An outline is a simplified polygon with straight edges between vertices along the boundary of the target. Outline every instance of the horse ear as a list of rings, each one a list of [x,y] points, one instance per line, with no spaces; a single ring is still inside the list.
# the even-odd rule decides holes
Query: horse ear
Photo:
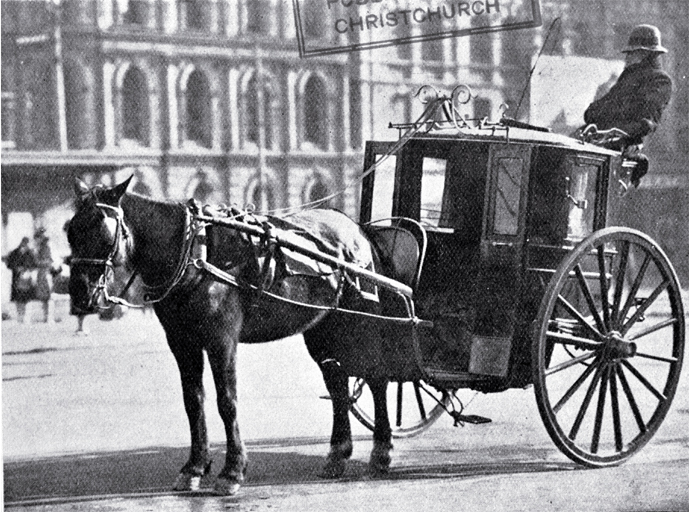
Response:
[[[79,178],[75,178],[74,187],[75,194],[76,194],[78,199],[81,200],[85,199],[88,194],[89,194],[90,190],[87,184]]]
[[[102,198],[105,202],[114,206],[119,205],[119,203],[126,192],[129,185],[133,177],[132,174],[128,179],[105,192]]]

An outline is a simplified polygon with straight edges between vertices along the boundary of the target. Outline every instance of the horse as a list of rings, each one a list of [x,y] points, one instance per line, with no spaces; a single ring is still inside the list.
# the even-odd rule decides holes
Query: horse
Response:
[[[181,377],[183,399],[191,436],[190,452],[173,485],[175,491],[197,490],[211,465],[204,407],[204,350],[208,357],[217,394],[217,407],[225,427],[226,439],[225,465],[216,477],[214,492],[221,495],[235,495],[244,481],[248,458],[237,420],[237,389],[236,372],[238,343],[263,343],[302,333],[309,353],[319,367],[332,402],[333,421],[329,447],[321,477],[340,478],[353,451],[349,413],[349,375],[364,377],[374,397],[374,441],[369,464],[371,474],[387,473],[391,462],[392,437],[386,402],[387,374],[380,341],[367,320],[356,320],[333,311],[336,304],[349,309],[377,313],[381,310],[380,302],[364,298],[355,280],[338,273],[323,276],[265,270],[281,258],[258,254],[257,241],[239,229],[205,224],[205,244],[199,248],[200,233],[190,204],[161,201],[126,191],[132,178],[109,188],[101,185],[91,188],[77,178],[75,185],[75,213],[69,224],[68,239],[73,254],[69,290],[75,312],[90,315],[117,294],[112,288],[113,268],[139,276],[161,324]],[[377,253],[361,226],[339,211],[312,208],[284,218],[268,217],[269,222],[311,234],[311,242],[321,250],[360,266],[374,269],[380,263]],[[211,266],[204,267],[195,256],[203,252]]]

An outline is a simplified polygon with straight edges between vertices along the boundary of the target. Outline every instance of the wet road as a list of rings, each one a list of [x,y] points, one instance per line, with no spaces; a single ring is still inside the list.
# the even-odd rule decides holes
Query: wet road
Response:
[[[466,412],[491,417],[493,423],[455,428],[446,416],[420,437],[395,441],[391,475],[374,481],[367,476],[366,464],[371,446],[368,431],[355,423],[355,452],[344,479],[332,482],[317,478],[325,454],[330,426],[330,403],[318,397],[326,393],[317,369],[298,337],[262,346],[240,346],[239,375],[240,423],[251,456],[247,482],[238,497],[222,498],[211,496],[212,477],[206,480],[200,493],[177,495],[167,491],[186,458],[188,434],[176,367],[155,319],[133,311],[120,321],[102,322],[89,318],[90,337],[74,337],[75,319],[49,326],[2,323],[4,506],[32,510],[166,510],[177,511],[254,510],[604,510],[689,510],[689,432],[685,426],[689,415],[689,381],[686,368],[672,410],[651,443],[622,467],[591,471],[581,469],[558,452],[543,429],[531,389],[475,396]],[[209,374],[207,402],[216,473],[221,469],[223,430],[214,405],[215,397]]]

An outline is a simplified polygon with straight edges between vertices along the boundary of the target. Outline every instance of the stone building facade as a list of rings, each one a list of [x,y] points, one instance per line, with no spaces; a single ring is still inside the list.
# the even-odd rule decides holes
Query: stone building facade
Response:
[[[496,119],[507,105],[507,115],[529,121],[531,106],[541,101],[530,94],[530,72],[538,54],[615,59],[633,25],[646,21],[660,26],[669,52],[665,65],[675,78],[675,93],[663,124],[648,148],[655,166],[629,213],[632,221],[655,238],[667,239],[674,252],[686,251],[673,218],[683,218],[675,197],[687,191],[686,173],[689,132],[689,88],[687,84],[689,35],[686,25],[689,3],[679,0],[649,0],[640,4],[632,0],[541,0],[543,27],[434,40],[363,51],[299,58],[292,1],[282,0],[64,0],[57,2],[2,0],[2,203],[3,255],[39,225],[47,228],[60,256],[69,253],[61,228],[71,215],[72,181],[76,174],[90,183],[112,183],[134,174],[134,190],[162,199],[185,200],[190,197],[213,203],[253,204],[260,210],[282,210],[329,197],[328,204],[356,216],[358,205],[357,175],[361,172],[363,145],[370,138],[394,140],[398,135],[387,124],[414,120],[424,108],[413,96],[420,86],[429,84],[448,92],[459,83],[470,85],[475,96],[466,113],[471,117]],[[328,15],[321,1],[302,1],[305,19],[324,19]],[[399,27],[402,38],[413,34],[424,26]],[[648,204],[654,205],[656,214],[647,219]],[[419,4],[432,5],[434,0],[419,0]]]

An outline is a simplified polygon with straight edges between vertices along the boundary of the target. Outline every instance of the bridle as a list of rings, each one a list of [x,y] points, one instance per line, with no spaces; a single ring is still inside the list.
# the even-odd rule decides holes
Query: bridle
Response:
[[[103,267],[95,289],[91,292],[91,299],[95,298],[99,293],[103,294],[105,300],[110,303],[119,304],[131,307],[142,307],[131,304],[122,298],[133,282],[138,272],[133,273],[119,296],[111,297],[107,290],[107,284],[108,276],[114,273],[114,261],[120,250],[121,241],[129,239],[130,235],[129,231],[124,222],[124,213],[121,207],[116,207],[103,203],[98,202],[94,205],[102,210],[114,212],[115,215],[116,225],[114,237],[108,253],[105,258],[91,258],[75,257],[70,260],[70,266],[79,265],[95,267]],[[106,216],[108,219],[113,217]]]
[[[91,295],[92,298],[101,293],[106,302],[137,308],[141,308],[148,304],[159,302],[166,298],[173,288],[179,284],[184,276],[188,267],[194,265],[190,257],[194,246],[194,241],[198,240],[205,252],[205,223],[199,222],[193,219],[189,206],[185,208],[184,238],[180,258],[172,276],[159,285],[147,285],[143,283],[145,292],[142,304],[132,304],[123,298],[140,272],[135,269],[121,292],[115,296],[111,296],[106,288],[108,275],[114,272],[116,256],[120,253],[121,242],[130,238],[129,230],[124,222],[124,212],[121,207],[116,207],[96,201],[95,206],[105,210],[114,212],[116,223],[115,236],[107,256],[103,258],[75,258],[71,259],[71,265],[103,266],[103,270],[96,286]]]

